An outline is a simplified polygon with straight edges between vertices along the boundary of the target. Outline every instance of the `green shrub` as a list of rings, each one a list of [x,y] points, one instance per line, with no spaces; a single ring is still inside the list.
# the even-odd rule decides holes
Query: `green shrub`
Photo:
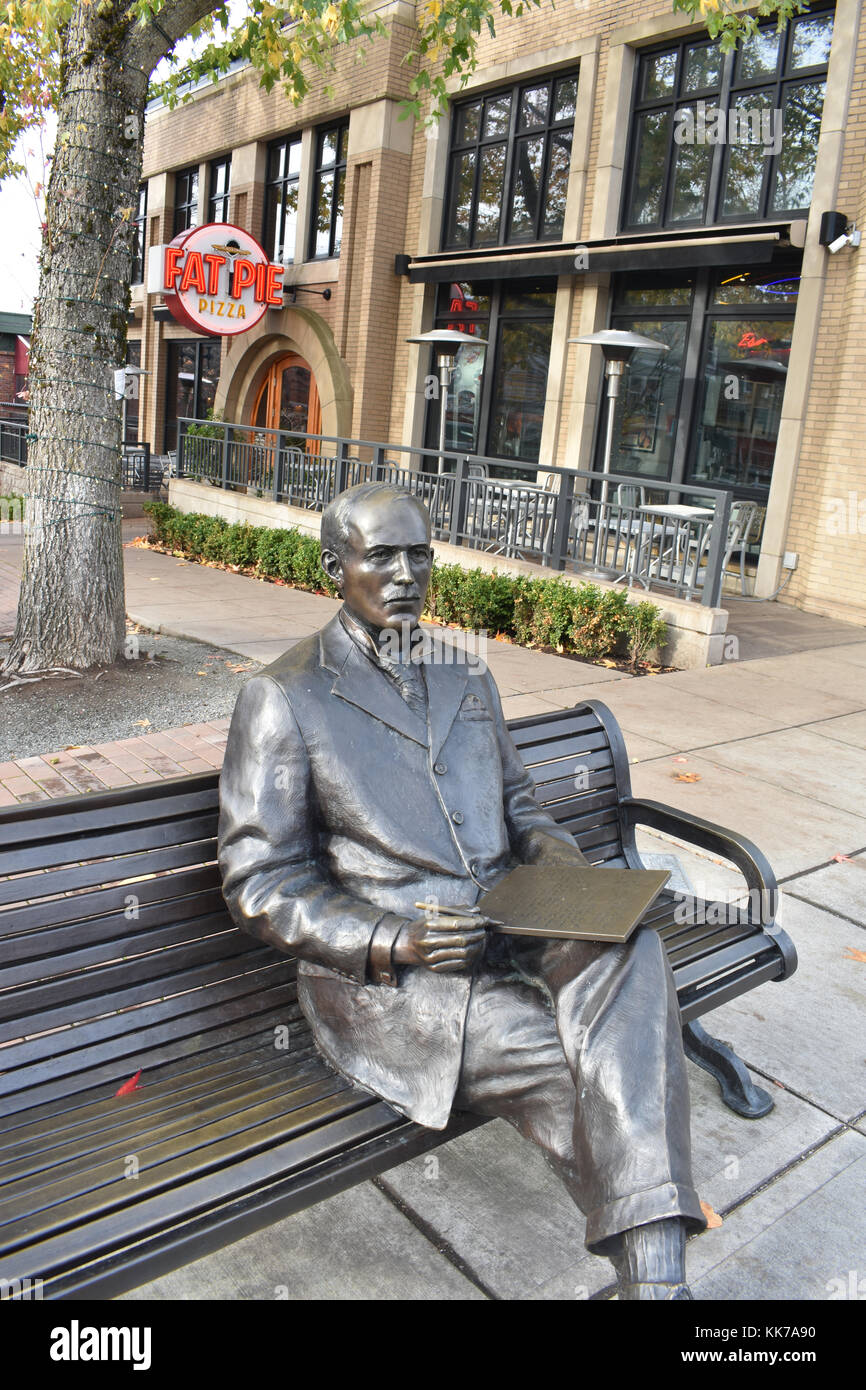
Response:
[[[615,646],[627,623],[628,597],[626,590],[611,590],[603,591],[586,582],[573,591],[575,596],[572,621],[569,631],[571,650],[587,660],[594,661],[609,654]]]
[[[634,670],[652,648],[666,644],[667,630],[656,605],[647,600],[629,606],[627,590],[602,590],[586,582],[575,587],[558,576],[542,578],[483,572],[479,567],[468,571],[456,564],[434,564],[427,599],[427,613],[437,621],[508,636],[522,646],[549,647],[593,662],[607,656],[625,639]],[[295,529],[279,529],[227,522],[224,518],[182,514],[169,505],[155,500],[145,504],[157,543],[190,556],[242,568],[308,590],[337,594],[335,586],[322,571],[320,541]]]
[[[646,600],[628,607],[626,618],[625,631],[632,668],[636,670],[639,662],[644,661],[651,650],[656,647],[662,648],[667,643],[667,625],[660,616],[657,606],[651,602]]]

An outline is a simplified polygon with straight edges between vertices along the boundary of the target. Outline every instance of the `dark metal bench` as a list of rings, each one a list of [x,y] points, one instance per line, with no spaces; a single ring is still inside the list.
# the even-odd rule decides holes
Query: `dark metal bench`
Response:
[[[294,962],[237,930],[226,915],[215,858],[219,778],[216,772],[98,794],[27,804],[0,814],[0,1280],[42,1279],[42,1296],[109,1298],[429,1149],[479,1123],[460,1115],[444,1133],[422,1129],[335,1074],[319,1056],[296,1003]],[[763,856],[742,838],[682,813],[632,798],[623,739],[608,709],[593,700],[573,709],[509,725],[545,804],[595,863],[639,866],[634,827],[646,823],[735,861],[753,888],[775,899],[775,881]],[[726,1100],[743,1114],[765,1114],[773,1102],[751,1082],[741,1062],[704,1034],[695,1020],[717,1004],[792,972],[797,960],[789,938],[753,910],[727,915],[724,926],[703,924],[700,903],[679,904],[667,893],[648,917],[665,941],[675,973],[689,1055],[720,1075]],[[115,1093],[140,1068],[141,1088],[121,1097]]]

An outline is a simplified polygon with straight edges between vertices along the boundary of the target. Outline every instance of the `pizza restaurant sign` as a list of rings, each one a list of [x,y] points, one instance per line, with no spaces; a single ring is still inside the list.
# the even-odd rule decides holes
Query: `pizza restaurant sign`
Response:
[[[270,308],[283,308],[283,266],[271,263],[264,249],[249,233],[230,224],[218,223],[194,228],[179,234],[170,244],[151,248],[148,263],[148,293],[163,293],[172,316],[187,329],[215,336],[236,336],[255,326]]]

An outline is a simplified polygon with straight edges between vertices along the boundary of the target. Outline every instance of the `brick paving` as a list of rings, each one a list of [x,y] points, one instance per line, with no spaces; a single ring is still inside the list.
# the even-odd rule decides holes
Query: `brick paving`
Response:
[[[221,768],[229,722],[228,718],[206,723],[194,723],[174,729],[99,744],[78,746],[0,763],[0,806],[4,806],[104,790],[213,770]]]

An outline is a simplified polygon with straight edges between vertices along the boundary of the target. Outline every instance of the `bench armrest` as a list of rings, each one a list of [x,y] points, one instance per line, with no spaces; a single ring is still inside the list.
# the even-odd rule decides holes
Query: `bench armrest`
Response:
[[[628,796],[619,803],[624,824],[632,828],[638,824],[647,825],[728,859],[740,869],[750,890],[755,889],[770,896],[772,903],[770,918],[774,917],[778,896],[777,882],[773,870],[763,853],[746,837],[691,814],[653,801]]]
[[[797,967],[797,953],[793,941],[775,921],[779,900],[779,893],[775,874],[763,853],[746,837],[689,813],[672,808],[658,802],[626,796],[619,804],[624,829],[643,824],[715,853],[734,863],[745,877],[750,893],[750,920],[777,944],[783,960],[783,970],[777,978],[781,980],[793,974]],[[757,911],[753,897],[754,893],[759,893]]]

